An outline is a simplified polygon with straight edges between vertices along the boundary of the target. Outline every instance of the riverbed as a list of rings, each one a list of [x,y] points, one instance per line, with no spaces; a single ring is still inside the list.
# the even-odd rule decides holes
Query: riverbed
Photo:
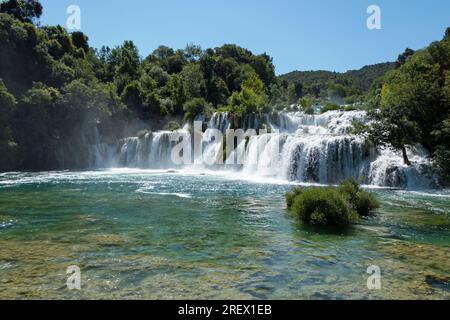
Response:
[[[448,299],[450,287],[450,192],[431,190],[411,191],[377,188],[368,188],[382,203],[374,216],[364,219],[349,229],[328,229],[308,227],[287,211],[283,197],[295,184],[274,180],[248,180],[236,175],[182,171],[114,169],[110,170],[0,174],[0,298],[31,299],[264,299]],[[67,267],[77,265],[81,272],[81,290],[67,290]],[[381,271],[381,288],[376,290],[367,289],[368,266],[377,265]]]

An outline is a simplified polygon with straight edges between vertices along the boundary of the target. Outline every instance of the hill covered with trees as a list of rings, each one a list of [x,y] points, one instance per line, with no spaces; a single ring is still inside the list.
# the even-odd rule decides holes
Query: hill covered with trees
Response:
[[[366,66],[358,70],[353,70],[342,73],[327,71],[294,71],[280,76],[279,78],[286,88],[302,86],[302,94],[314,99],[335,101],[341,103],[346,103],[350,104],[363,101],[365,96],[375,80],[383,76],[386,72],[395,68],[396,62],[387,62],[378,64]]]

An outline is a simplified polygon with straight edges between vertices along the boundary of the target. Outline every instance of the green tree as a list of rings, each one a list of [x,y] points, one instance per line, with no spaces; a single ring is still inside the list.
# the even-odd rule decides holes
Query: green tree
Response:
[[[78,31],[71,33],[72,41],[72,42],[75,47],[83,49],[86,54],[89,50],[88,37],[83,33]]]
[[[168,97],[169,95],[170,99],[174,102],[174,108],[173,112],[176,114],[182,114],[183,110],[183,106],[186,101],[186,91],[184,85],[184,83],[181,77],[177,75],[173,75],[169,81],[167,85]]]
[[[206,86],[203,76],[201,72],[199,64],[189,64],[184,67],[180,75],[184,83],[184,86],[186,90],[186,97],[188,100],[191,99],[205,96]]]
[[[196,62],[200,59],[203,53],[201,46],[192,44],[188,44],[184,50],[185,54],[185,58],[191,63]]]
[[[137,81],[133,81],[127,85],[124,90],[122,94],[122,99],[125,104],[129,107],[134,109],[135,110],[139,111],[142,109],[144,102],[144,95],[142,91],[142,89],[139,82]]]
[[[409,48],[406,48],[404,52],[400,55],[399,55],[397,60],[396,63],[396,67],[398,68],[405,64],[407,62],[408,58],[414,55],[415,51]]]
[[[183,107],[185,114],[185,119],[186,121],[190,121],[194,120],[197,115],[201,115],[201,114],[205,115],[209,114],[212,108],[212,105],[202,98],[195,98],[186,102]]]
[[[445,36],[442,41],[433,43],[425,49],[414,53],[410,52],[403,54],[398,68],[388,73],[383,80],[377,95],[373,100],[380,111],[372,111],[372,117],[375,121],[369,130],[369,136],[376,144],[387,145],[402,151],[405,164],[411,164],[406,151],[406,146],[420,143],[433,155],[437,152],[441,159],[445,158],[443,150],[447,144],[448,138],[446,134],[447,122],[450,116],[450,105],[447,100],[448,94],[448,73],[450,69],[450,40]]]
[[[16,103],[14,96],[10,93],[9,93],[2,80],[0,78],[0,156],[0,170],[9,170],[14,168],[14,164],[17,148],[17,144],[16,144],[12,135],[12,131],[10,127],[11,119]]]
[[[299,99],[298,103],[300,106],[303,112],[307,114],[314,114],[314,101],[311,99],[304,97]]]
[[[260,112],[267,106],[268,100],[264,90],[264,85],[258,75],[254,74],[254,76],[246,80],[243,84],[240,92],[234,92],[229,99],[228,103],[231,108],[235,110],[237,114],[241,117],[245,114]]]
[[[6,13],[23,22],[27,22],[32,23],[39,19],[43,12],[43,8],[38,0],[7,0],[9,1],[4,1],[0,3],[0,13]]]

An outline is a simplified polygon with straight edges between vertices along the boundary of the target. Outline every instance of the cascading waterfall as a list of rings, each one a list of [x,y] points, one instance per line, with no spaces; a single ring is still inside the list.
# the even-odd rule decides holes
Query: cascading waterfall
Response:
[[[209,120],[199,117],[206,129],[201,135],[203,152],[199,159],[192,159],[192,163],[182,165],[173,163],[171,156],[172,150],[179,142],[173,135],[186,139],[188,148],[183,151],[194,157],[194,141],[191,136],[192,130],[189,125],[175,132],[165,131],[147,133],[138,137],[131,137],[124,140],[119,153],[112,156],[110,148],[107,155],[103,149],[97,147],[95,157],[101,159],[95,162],[112,166],[137,168],[164,169],[188,167],[193,166],[193,162],[202,164],[200,168],[229,171],[237,171],[243,176],[251,176],[272,178],[309,183],[334,184],[350,176],[369,185],[411,188],[432,187],[434,177],[427,154],[417,149],[409,150],[413,166],[404,165],[401,155],[387,149],[376,149],[362,138],[351,134],[352,121],[365,121],[366,115],[363,111],[332,111],[319,115],[307,115],[301,112],[279,113],[277,120],[266,116],[248,116],[242,120],[243,130],[267,128],[269,132],[251,136],[241,141],[228,156],[226,163],[232,160],[241,159],[242,163],[234,164],[212,165],[223,156],[223,140],[213,138],[213,128],[225,134],[232,126],[228,113],[215,113]]]
[[[148,132],[141,137],[133,137],[125,139],[119,155],[119,163],[121,167],[162,169],[166,169],[175,167],[171,157],[172,149],[179,142],[173,139],[173,132],[169,131],[161,131],[159,132]],[[177,135],[190,142],[191,137],[187,130],[179,130]],[[187,145],[192,145],[188,141]],[[188,150],[186,151],[190,153],[192,151]]]
[[[116,161],[117,146],[109,144],[103,143],[101,141],[101,137],[99,131],[97,127],[93,127],[93,129],[89,136],[90,136],[88,140],[92,140],[88,145],[90,157],[89,162],[91,167],[97,168],[102,167],[110,167],[117,166],[117,159]]]

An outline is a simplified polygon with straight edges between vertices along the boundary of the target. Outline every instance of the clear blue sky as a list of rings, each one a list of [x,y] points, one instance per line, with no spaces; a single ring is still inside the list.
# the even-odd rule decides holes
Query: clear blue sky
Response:
[[[116,46],[127,40],[133,40],[144,57],[161,44],[176,48],[184,48],[187,43],[199,44],[204,48],[220,46],[225,43],[234,43],[247,48],[256,53],[266,52],[273,57],[277,74],[298,70],[326,70],[343,71],[360,68],[364,65],[394,60],[407,47],[418,49],[424,47],[432,41],[441,39],[446,28],[450,26],[450,1],[445,0],[263,0],[122,0],[40,0],[44,7],[44,14],[41,20],[42,24],[60,24],[65,26],[67,18],[66,9],[71,3],[81,7],[82,31],[89,36],[91,46],[98,47],[102,45]],[[367,30],[367,6],[375,4],[381,7],[382,30]]]

